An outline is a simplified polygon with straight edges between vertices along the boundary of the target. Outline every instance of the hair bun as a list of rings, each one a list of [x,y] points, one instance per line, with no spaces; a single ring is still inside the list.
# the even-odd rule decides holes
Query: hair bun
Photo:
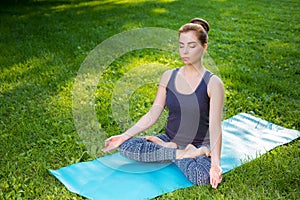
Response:
[[[210,27],[207,21],[203,19],[199,18],[195,18],[191,20],[190,19],[190,23],[198,24],[202,26],[208,34],[208,31],[209,33]]]

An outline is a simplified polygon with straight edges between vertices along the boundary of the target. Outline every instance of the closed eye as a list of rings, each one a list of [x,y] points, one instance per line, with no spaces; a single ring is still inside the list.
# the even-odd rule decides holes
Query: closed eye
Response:
[[[190,48],[194,48],[198,45],[197,44],[196,42],[190,42],[188,43],[187,43]],[[179,48],[184,48],[185,46],[185,44],[181,42],[179,44]]]

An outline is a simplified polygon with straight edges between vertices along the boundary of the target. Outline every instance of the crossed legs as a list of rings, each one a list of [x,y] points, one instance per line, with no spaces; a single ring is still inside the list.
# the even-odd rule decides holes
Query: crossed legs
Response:
[[[191,182],[197,185],[204,185],[209,183],[210,158],[205,155],[210,153],[207,147],[203,147],[197,148],[192,145],[188,145],[184,150],[178,150],[176,144],[171,142],[169,136],[163,134],[156,136],[149,136],[152,138],[133,138],[124,142],[120,147],[120,151],[121,155],[134,160],[145,162],[174,162]]]

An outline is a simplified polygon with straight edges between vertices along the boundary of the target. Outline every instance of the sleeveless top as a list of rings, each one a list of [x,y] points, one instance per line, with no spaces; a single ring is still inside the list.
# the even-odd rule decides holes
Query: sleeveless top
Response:
[[[173,71],[167,86],[166,91],[166,106],[169,112],[168,117],[167,123],[165,127],[165,131],[167,135],[172,139],[170,140],[181,146],[186,146],[187,144],[200,145],[209,145],[209,113],[210,99],[207,93],[207,86],[210,79],[213,74],[206,70],[201,81],[193,93],[189,94],[185,94],[178,92],[175,86],[175,81],[179,68],[173,70]]]

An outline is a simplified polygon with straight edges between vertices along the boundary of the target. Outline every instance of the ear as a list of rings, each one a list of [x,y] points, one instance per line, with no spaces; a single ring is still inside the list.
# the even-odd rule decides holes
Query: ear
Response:
[[[203,45],[203,51],[205,52],[207,50],[207,46],[208,44],[207,43]]]

